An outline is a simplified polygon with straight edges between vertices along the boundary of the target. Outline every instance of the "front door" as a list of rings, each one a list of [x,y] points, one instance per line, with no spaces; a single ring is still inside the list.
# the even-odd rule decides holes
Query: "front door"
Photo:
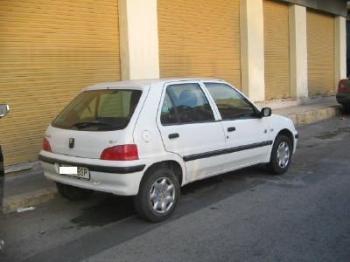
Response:
[[[224,132],[221,123],[217,121],[217,114],[216,116],[208,100],[199,83],[191,82],[168,85],[163,95],[163,100],[160,117],[159,126],[165,148],[168,151],[177,154],[184,159],[187,173],[186,182],[192,181],[215,174],[222,168],[223,163],[222,156],[210,157],[211,153],[224,147],[226,142]]]
[[[221,116],[223,129],[224,129],[226,141],[226,151],[229,156],[227,165],[228,169],[235,169],[264,162],[269,158],[269,154],[272,142],[269,136],[268,124],[267,123],[266,118],[261,118],[257,109],[240,93],[227,84],[221,83],[205,83],[205,85],[213,99]]]

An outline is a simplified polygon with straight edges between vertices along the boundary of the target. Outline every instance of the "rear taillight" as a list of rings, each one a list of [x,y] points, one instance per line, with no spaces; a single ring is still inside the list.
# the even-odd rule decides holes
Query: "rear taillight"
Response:
[[[126,145],[121,145],[108,148],[104,149],[100,157],[101,160],[115,160],[122,161],[137,160],[139,159],[137,146],[134,144],[130,144]]]
[[[51,146],[47,138],[44,138],[43,141],[42,145],[42,149],[45,151],[52,152]]]
[[[350,93],[350,89],[349,80],[345,79],[344,80],[340,80],[338,86],[338,93]]]

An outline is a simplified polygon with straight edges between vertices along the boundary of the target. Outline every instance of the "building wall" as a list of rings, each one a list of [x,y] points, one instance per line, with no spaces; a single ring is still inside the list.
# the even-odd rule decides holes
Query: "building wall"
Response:
[[[308,82],[309,96],[326,95],[334,95],[336,90],[335,85],[335,42],[335,19],[333,16],[309,10],[307,11],[307,28],[308,62]]]
[[[291,96],[290,83],[290,69],[289,26],[289,6],[290,5],[269,0],[264,0],[264,33],[265,55],[265,83],[266,89],[265,96],[267,100],[276,99],[288,98]]]
[[[347,18],[346,25],[346,40],[347,44],[345,45],[347,45],[346,52],[347,56],[346,59],[347,68],[346,75],[349,76],[350,74],[350,20],[348,19]]]
[[[336,82],[345,68],[341,59],[345,38],[345,19],[308,10],[304,7],[289,5],[281,1],[259,0],[200,0],[196,1],[176,0],[102,0],[52,1],[36,0],[1,0],[0,25],[1,30],[0,45],[0,102],[10,104],[12,110],[9,116],[1,120],[0,131],[0,144],[4,147],[6,166],[36,160],[46,127],[63,107],[85,86],[98,82],[119,80],[123,69],[123,79],[153,78],[162,77],[210,76],[225,79],[244,91],[255,101],[303,97],[309,95],[327,95],[334,94]]]
[[[0,11],[0,26],[1,30],[0,45],[1,54],[0,59],[0,103],[8,103],[11,107],[11,112],[8,117],[1,120],[0,129],[0,143],[3,147],[6,165],[36,160],[45,130],[50,122],[57,114],[83,87],[97,82],[120,79],[119,36],[118,27],[118,6],[115,0],[89,1],[82,1],[54,0],[50,1],[36,0],[2,0]]]
[[[158,12],[160,67],[160,73],[161,77],[191,76],[210,76],[222,78],[234,84],[236,87],[241,88],[241,70],[240,29],[240,0],[200,0],[196,1],[178,0],[158,0]]]

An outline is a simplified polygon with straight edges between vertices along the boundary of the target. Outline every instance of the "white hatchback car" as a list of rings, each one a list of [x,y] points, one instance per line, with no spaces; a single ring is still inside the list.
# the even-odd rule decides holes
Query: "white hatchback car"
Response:
[[[298,135],[291,119],[271,114],[271,108],[258,109],[246,96],[226,82],[212,79],[164,79],[159,80],[125,81],[98,84],[84,89],[58,116],[47,129],[39,157],[46,177],[55,181],[59,192],[68,199],[75,200],[86,197],[93,191],[109,192],[118,195],[135,196],[135,206],[138,213],[143,217],[151,221],[162,221],[173,212],[180,195],[180,187],[191,182],[256,164],[266,164],[274,174],[283,174],[288,168],[297,143]]]

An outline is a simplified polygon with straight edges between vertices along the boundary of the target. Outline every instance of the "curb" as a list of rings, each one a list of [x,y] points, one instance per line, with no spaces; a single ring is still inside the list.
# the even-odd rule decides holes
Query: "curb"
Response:
[[[32,192],[24,194],[22,194],[10,197],[4,199],[3,208],[2,212],[5,214],[17,211],[18,208],[22,208],[34,206],[44,203],[54,198],[58,195],[57,189],[53,187],[51,188],[47,188]]]
[[[333,117],[340,115],[341,111],[341,106],[336,105],[328,107],[310,110],[305,112],[299,113],[281,114],[291,119],[296,126],[300,126],[304,125],[311,124],[326,120]]]
[[[18,208],[29,207],[38,205],[46,202],[54,198],[58,195],[57,189],[55,187],[51,187],[28,193],[14,196],[10,197],[4,199],[3,208],[3,213],[9,213],[17,211]],[[298,113],[290,113],[280,114],[292,119],[292,120],[296,126],[300,126],[319,122],[336,116],[340,115],[341,111],[341,107],[337,105],[327,107],[315,109],[304,112]]]

